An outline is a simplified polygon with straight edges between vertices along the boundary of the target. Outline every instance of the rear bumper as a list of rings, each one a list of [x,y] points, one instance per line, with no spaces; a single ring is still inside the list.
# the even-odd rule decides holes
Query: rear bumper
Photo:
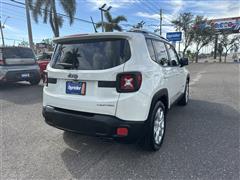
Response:
[[[0,81],[9,82],[27,81],[33,80],[40,79],[40,74],[39,70],[35,69],[31,70],[19,70],[7,71],[0,77]],[[27,77],[22,77],[22,74],[29,74],[29,76]]]
[[[113,116],[96,114],[67,110],[53,107],[49,106],[45,106],[43,109],[43,115],[47,124],[63,130],[71,131],[86,135],[113,138],[119,140],[134,141],[142,137],[145,133],[146,126],[146,122],[142,121],[140,122],[120,120],[119,118]],[[128,136],[119,136],[116,134],[119,127],[124,127],[128,128]]]

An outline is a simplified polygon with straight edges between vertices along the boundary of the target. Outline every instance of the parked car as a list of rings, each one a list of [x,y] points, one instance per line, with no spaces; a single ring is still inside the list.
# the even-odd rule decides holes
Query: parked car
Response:
[[[31,85],[37,85],[40,81],[40,70],[38,64],[36,63],[36,59],[34,54],[32,50],[30,48],[22,47],[0,47],[0,82],[11,82],[26,81],[30,82]]]
[[[44,53],[42,54],[37,56],[37,62],[40,68],[40,74],[42,79],[44,80],[44,71],[45,71],[47,66],[51,59],[52,53]]]
[[[71,36],[59,38],[55,39],[56,47],[50,66],[47,67],[47,73],[48,77],[43,91],[43,115],[48,124],[57,128],[87,135],[109,137],[119,140],[134,141],[138,139],[144,140],[144,144],[153,150],[158,150],[163,142],[167,122],[166,117],[169,109],[176,101],[181,105],[187,105],[189,97],[189,82],[190,76],[188,71],[183,67],[188,64],[188,59],[179,59],[175,49],[167,40],[155,34],[145,31],[134,30],[130,32],[111,32]]]

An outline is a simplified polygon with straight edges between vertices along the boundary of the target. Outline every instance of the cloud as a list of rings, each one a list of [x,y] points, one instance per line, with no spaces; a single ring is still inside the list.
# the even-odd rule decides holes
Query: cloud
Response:
[[[159,20],[160,19],[160,15],[156,13],[155,14],[151,14],[146,12],[137,12],[135,15],[137,16],[146,18],[155,20]]]
[[[90,7],[91,5],[91,9],[94,10],[98,9],[100,7],[104,4],[106,4],[109,6],[107,7],[112,6],[114,9],[127,8],[129,7],[127,6],[135,3],[139,3],[138,1],[134,0],[120,0],[122,1],[114,0],[86,0],[89,5]]]
[[[233,0],[215,0],[209,1],[211,0],[205,1],[190,1],[176,0],[173,0],[166,2],[168,6],[163,11],[163,23],[168,23],[168,24],[173,20],[182,12],[190,12],[194,14],[195,15],[201,15],[209,19],[223,18],[240,16],[240,1],[238,0],[237,1]],[[157,13],[152,13],[152,14],[147,12],[143,9],[142,11],[135,13],[135,15],[141,17],[153,20],[159,21],[159,14]]]
[[[23,33],[23,31],[15,27],[5,24],[4,27],[5,29],[14,33]]]
[[[209,19],[223,18],[240,16],[240,8],[239,10],[240,5],[240,1],[238,0],[218,0],[215,0],[211,1],[198,1],[194,2],[190,1],[187,5],[187,7],[186,11],[189,11],[195,14],[202,15],[208,18]]]
[[[159,22],[160,20],[160,14],[155,13],[151,14],[146,12],[137,12],[135,15],[139,17],[147,18],[148,19],[155,20]],[[173,15],[169,14],[163,14],[163,24],[170,24],[174,17]]]
[[[183,0],[171,0],[170,2],[170,6],[171,4],[173,8],[174,6],[174,9],[172,13],[173,16],[177,15],[183,8],[186,2],[184,4]]]

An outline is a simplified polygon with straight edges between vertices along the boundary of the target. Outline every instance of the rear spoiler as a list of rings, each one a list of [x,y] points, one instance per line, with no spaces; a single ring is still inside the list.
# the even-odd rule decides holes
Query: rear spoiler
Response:
[[[102,33],[88,34],[82,34],[66,36],[53,39],[53,42],[56,43],[62,43],[72,41],[81,40],[94,39],[98,39],[115,38],[126,38],[130,39],[131,38],[131,34],[127,33],[115,33],[110,32],[106,33]]]

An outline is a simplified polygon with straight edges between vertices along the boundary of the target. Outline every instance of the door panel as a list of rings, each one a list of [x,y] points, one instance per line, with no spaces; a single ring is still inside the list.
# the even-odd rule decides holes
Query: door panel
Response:
[[[175,100],[177,96],[178,93],[177,82],[178,84],[177,79],[176,81],[178,75],[179,75],[177,70],[173,67],[166,67],[164,68],[163,69],[163,74],[165,75],[163,75],[166,85],[167,85],[170,99],[170,101],[172,104]]]
[[[166,44],[166,45],[168,52],[170,64],[171,65],[173,74],[175,74],[175,77],[173,81],[174,81],[175,88],[174,97],[173,96],[174,102],[182,93],[182,73],[184,72],[182,72],[180,67],[179,60],[178,56],[173,46],[169,44]]]

